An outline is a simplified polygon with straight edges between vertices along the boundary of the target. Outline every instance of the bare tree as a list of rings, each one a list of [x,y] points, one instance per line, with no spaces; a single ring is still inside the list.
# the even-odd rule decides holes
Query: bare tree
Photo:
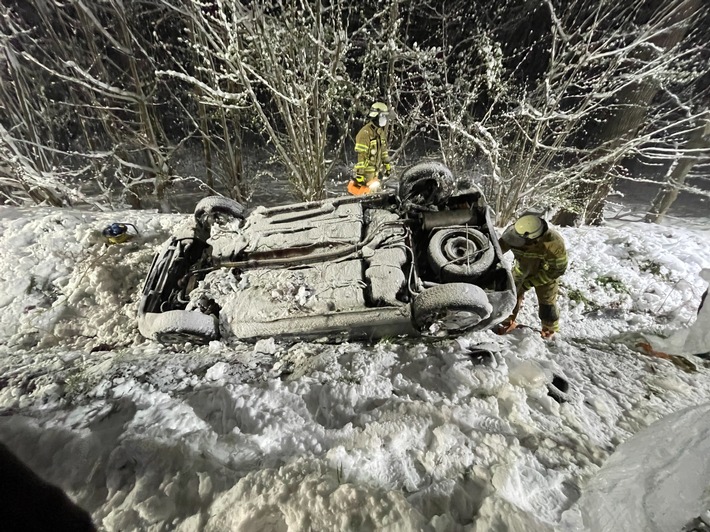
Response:
[[[46,204],[54,206],[65,206],[67,188],[58,181],[55,174],[43,171],[39,165],[30,157],[26,156],[25,151],[4,127],[0,124],[0,194],[7,202],[19,205],[26,199],[30,200],[37,204]]]
[[[604,1],[593,6],[576,1],[558,11],[549,0],[550,45],[546,72],[533,84],[512,85],[501,91],[471,133],[480,136],[497,154],[491,158],[498,165],[499,173],[492,172],[486,186],[489,197],[494,198],[500,222],[504,223],[517,213],[532,206],[557,207],[582,216],[610,191],[608,186],[621,170],[616,164],[625,157],[637,155],[662,137],[671,127],[669,121],[677,109],[668,104],[650,115],[643,110],[647,108],[647,96],[637,93],[647,87],[662,85],[670,89],[679,76],[699,78],[708,68],[689,67],[698,60],[698,49],[681,47],[677,38],[667,46],[658,45],[658,40],[668,32],[685,26],[698,19],[683,7],[684,0],[672,3],[680,11],[667,11],[683,15],[672,19],[657,17],[644,24],[634,23],[645,3],[639,1],[623,4]],[[674,124],[675,128],[691,128],[696,113],[692,112]],[[606,118],[617,123],[606,126],[618,132],[607,135],[597,124]]]
[[[206,175],[200,185],[244,201],[257,178],[245,174],[243,133],[250,132],[284,169],[300,199],[320,199],[345,142],[353,137],[352,120],[377,99],[397,110],[390,126],[395,163],[405,164],[413,152],[442,159],[457,172],[472,172],[480,178],[503,223],[530,205],[552,206],[589,221],[597,217],[616,178],[624,178],[622,161],[629,158],[649,157],[668,167],[708,106],[708,91],[698,90],[709,70],[706,45],[708,9],[700,0],[571,1],[501,2],[485,7],[461,0],[372,1],[262,0],[258,2],[181,0],[95,1],[30,0],[0,7],[3,51],[0,81],[3,162],[0,168],[0,193],[16,200],[66,204],[90,193],[99,202],[110,202],[117,187],[137,206],[149,191],[167,208],[167,186],[179,178],[172,169],[176,150],[194,140],[201,144]]]
[[[214,51],[227,49],[230,37],[224,26],[207,26],[200,8],[188,5],[161,4],[161,8],[170,13],[185,45],[174,51],[164,45],[164,50],[172,58],[169,63],[156,70],[156,75],[165,81],[165,85],[173,95],[173,99],[178,105],[192,135],[197,135],[202,145],[206,171],[205,184],[212,193],[220,190],[238,201],[246,201],[250,193],[250,181],[244,174],[243,147],[243,130],[252,117],[251,108],[242,87],[230,73],[231,69],[225,61],[225,56]],[[190,95],[186,102],[185,94]]]
[[[583,208],[585,223],[599,223],[602,219],[603,206],[617,176],[615,167],[621,159],[643,149],[640,142],[663,132],[666,128],[666,122],[656,113],[649,114],[649,106],[655,94],[664,86],[672,90],[671,75],[681,74],[677,66],[689,67],[686,51],[678,45],[691,27],[694,17],[698,16],[701,5],[700,0],[679,0],[675,2],[659,3],[647,24],[642,27],[631,43],[628,55],[622,57],[618,70],[625,83],[615,91],[607,106],[592,117],[603,122],[592,139],[602,164],[595,165],[587,175],[587,179],[578,189],[576,203]],[[559,222],[570,224],[577,218],[577,212],[567,212],[573,216],[562,214],[557,218]],[[684,129],[692,128],[692,122],[686,122]]]
[[[0,169],[0,190],[7,200],[17,203],[27,199],[39,203],[61,206],[69,202],[65,186],[48,177],[55,165],[58,149],[45,149],[45,143],[51,146],[55,144],[52,129],[45,126],[43,115],[49,104],[44,94],[36,94],[33,87],[36,83],[35,73],[21,62],[21,52],[16,43],[25,36],[26,31],[21,26],[12,12],[2,5],[0,20],[0,42],[3,52],[0,62],[0,94],[6,125],[0,125],[0,153],[3,163]]]
[[[682,150],[678,152],[679,158],[672,166],[668,174],[666,183],[657,194],[652,203],[650,211],[644,220],[648,222],[657,222],[664,217],[677,198],[680,191],[684,186],[687,177],[690,171],[703,154],[710,149],[710,118],[707,113],[698,126],[690,132],[690,137]]]
[[[206,105],[206,97],[222,105],[249,106],[256,120],[254,125],[273,149],[276,160],[283,165],[298,196],[305,200],[323,198],[326,178],[335,161],[328,158],[328,134],[333,112],[341,106],[341,88],[346,78],[343,61],[347,47],[347,34],[343,25],[345,5],[340,0],[324,5],[319,1],[294,0],[287,2],[265,2],[245,4],[236,0],[228,0],[206,8],[196,1],[181,5],[164,3],[185,16],[189,21],[193,43],[203,58],[211,58],[221,69],[216,83],[208,84],[185,72],[165,71],[160,74],[178,77],[201,88]],[[345,138],[338,138],[333,149],[336,153]]]
[[[559,3],[549,0],[544,4],[549,31],[543,45],[523,46],[508,57],[496,37],[504,35],[500,29],[495,32],[464,3],[451,0],[436,3],[422,2],[406,6],[395,1],[374,10],[372,15],[363,25],[369,37],[363,55],[363,80],[371,80],[367,94],[371,99],[383,93],[400,107],[393,129],[402,153],[407,145],[423,137],[439,157],[458,172],[470,171],[476,163],[488,197],[494,202],[501,224],[531,206],[554,207],[591,221],[597,214],[614,180],[624,172],[619,161],[644,154],[692,127],[697,112],[690,109],[678,118],[679,108],[693,108],[687,94],[679,92],[709,71],[698,46],[680,44],[699,18],[699,4],[694,0],[678,0],[659,7],[649,18],[647,1],[638,0],[623,5],[612,1]],[[515,4],[498,8],[496,23],[501,25],[515,9],[532,9]],[[547,67],[538,78],[523,72],[527,63],[545,63]],[[647,104],[661,92],[665,100],[649,113]],[[508,37],[522,30],[517,27],[508,29]],[[465,39],[460,38],[462,26],[467,30]],[[424,19],[430,23],[423,31]]]
[[[150,184],[161,203],[165,201],[165,187],[172,176],[168,160],[172,149],[156,113],[156,84],[150,57],[146,50],[145,39],[132,26],[138,4],[125,5],[121,0],[111,0],[106,3],[75,2],[71,4],[39,0],[32,0],[23,6],[27,20],[36,20],[39,24],[22,26],[20,16],[6,7],[4,23],[15,27],[5,27],[2,32],[7,40],[6,53],[9,83],[2,86],[5,101],[16,102],[16,111],[5,108],[14,126],[7,129],[6,141],[20,147],[30,143],[35,153],[27,154],[27,164],[37,165],[42,172],[55,174],[55,181],[62,175],[85,176],[91,173],[101,187],[104,179],[120,182],[139,205],[143,190],[132,192],[134,188]],[[24,71],[44,81],[29,92],[23,88]],[[38,133],[38,124],[43,124],[43,130]],[[78,132],[83,142],[76,138]]]

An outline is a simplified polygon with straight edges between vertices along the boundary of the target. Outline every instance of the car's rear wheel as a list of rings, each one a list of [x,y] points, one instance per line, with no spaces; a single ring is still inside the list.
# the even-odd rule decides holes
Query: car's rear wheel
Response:
[[[153,336],[158,342],[166,344],[190,342],[200,344],[205,344],[219,338],[218,320],[216,316],[195,311],[179,310],[171,310],[155,315],[150,327]]]
[[[440,335],[450,333],[457,333],[473,327],[490,316],[492,311],[492,307],[485,292],[478,286],[466,283],[448,283],[434,286],[426,289],[415,297],[412,303],[412,316],[415,325],[422,334]]]
[[[210,196],[199,201],[195,208],[194,213],[195,219],[200,226],[209,227],[215,222],[226,222],[235,219],[244,219],[246,210],[244,206],[238,202],[234,200],[220,196]]]
[[[438,275],[446,274],[450,277],[459,279],[466,278],[473,279],[479,276],[491,267],[495,258],[495,251],[487,236],[481,232],[472,228],[464,227],[437,230],[431,237],[428,247],[429,262],[434,271]]]
[[[417,164],[407,169],[400,178],[399,191],[399,197],[404,205],[410,207],[433,208],[441,206],[450,198],[455,186],[455,179],[449,168],[439,162],[427,162]]]

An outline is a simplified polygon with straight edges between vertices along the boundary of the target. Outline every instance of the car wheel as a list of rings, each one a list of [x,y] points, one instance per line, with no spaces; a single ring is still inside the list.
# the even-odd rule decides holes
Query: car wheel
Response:
[[[195,208],[194,213],[195,219],[198,224],[205,227],[210,227],[215,221],[224,222],[234,219],[245,219],[245,207],[237,201],[220,196],[210,196],[199,201]]]
[[[448,200],[454,190],[455,184],[455,179],[449,168],[439,162],[427,162],[417,164],[407,169],[400,178],[399,191],[399,198],[405,206],[428,208],[441,206]]]
[[[150,326],[153,338],[159,342],[166,344],[190,342],[200,344],[205,344],[219,338],[218,319],[213,315],[204,314],[198,311],[172,310],[155,315]]]
[[[437,230],[432,236],[428,246],[428,254],[430,264],[437,275],[445,274],[458,278],[474,278],[479,276],[491,267],[495,258],[495,251],[488,237],[481,232],[471,228],[462,227]]]
[[[415,326],[424,334],[442,335],[443,334],[461,332],[474,326],[491,315],[492,307],[485,292],[478,286],[466,283],[448,283],[434,286],[426,289],[415,297],[412,303],[412,314]]]

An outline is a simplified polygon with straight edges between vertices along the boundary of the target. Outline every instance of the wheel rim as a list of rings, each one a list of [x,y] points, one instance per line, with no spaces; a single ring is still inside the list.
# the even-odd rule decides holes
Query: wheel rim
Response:
[[[425,335],[444,336],[450,333],[455,333],[469,328],[477,324],[481,321],[481,316],[473,311],[458,309],[450,309],[441,313],[428,324],[424,333]]]
[[[216,223],[220,225],[224,225],[234,219],[235,217],[229,213],[219,210],[215,210],[211,215],[210,223],[212,224]]]
[[[466,310],[447,310],[444,315],[437,320],[443,328],[449,331],[458,331],[473,326],[481,321],[481,316],[474,312]]]
[[[461,263],[468,261],[475,261],[477,255],[482,249],[480,243],[468,233],[459,233],[452,236],[446,239],[442,247],[442,251],[446,259],[452,262]]]

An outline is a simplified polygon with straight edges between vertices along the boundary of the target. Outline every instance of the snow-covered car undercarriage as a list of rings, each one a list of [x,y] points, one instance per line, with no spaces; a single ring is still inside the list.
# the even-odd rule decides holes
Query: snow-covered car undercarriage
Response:
[[[192,224],[182,233],[170,238],[153,260],[139,304],[139,330],[145,337],[164,342],[189,341],[205,342],[224,336],[245,340],[269,337],[318,337],[331,340],[386,337],[401,335],[443,335],[490,328],[504,319],[515,305],[515,291],[510,271],[504,266],[492,223],[492,213],[481,192],[470,179],[457,179],[441,163],[422,163],[409,168],[401,177],[398,189],[362,197],[345,197],[253,210],[247,218],[241,205],[225,198],[211,197],[198,202]]]

